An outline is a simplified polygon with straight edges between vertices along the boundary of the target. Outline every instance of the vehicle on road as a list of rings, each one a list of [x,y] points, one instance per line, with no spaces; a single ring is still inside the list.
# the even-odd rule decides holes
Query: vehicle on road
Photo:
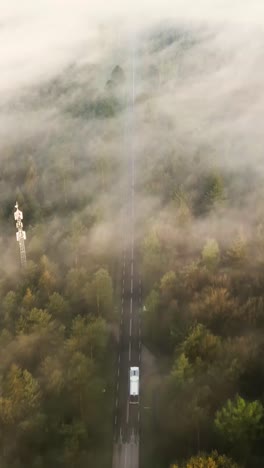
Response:
[[[139,401],[139,367],[130,367],[130,383],[129,387],[130,403],[138,403]]]

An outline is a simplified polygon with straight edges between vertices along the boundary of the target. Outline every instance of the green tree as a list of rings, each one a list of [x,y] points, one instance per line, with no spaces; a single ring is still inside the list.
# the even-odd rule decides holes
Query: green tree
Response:
[[[70,392],[73,407],[77,408],[77,412],[76,414],[80,419],[84,420],[86,416],[86,410],[88,402],[87,393],[89,390],[90,382],[93,378],[94,374],[94,366],[93,362],[82,353],[78,352],[74,352],[70,358],[68,365],[66,379],[67,377],[67,385]]]
[[[79,218],[74,218],[71,224],[70,229],[70,235],[68,240],[69,244],[69,248],[68,249],[71,254],[71,259],[74,264],[74,265],[76,269],[79,264],[81,251],[80,246],[81,240],[85,235],[85,227]]]
[[[68,341],[68,346],[71,351],[77,351],[89,354],[91,359],[96,358],[100,358],[105,351],[108,337],[107,328],[105,320],[100,317],[87,321],[87,319],[79,316],[73,320],[72,327],[72,332],[70,337]]]
[[[113,289],[112,280],[107,270],[101,267],[95,274],[92,284],[93,289],[96,303],[96,309],[98,315],[108,316],[112,312],[113,302]]]
[[[22,303],[23,307],[28,308],[26,309],[30,309],[32,308],[34,304],[35,298],[30,288],[27,288],[26,292],[23,298]]]
[[[18,309],[18,299],[17,294],[13,291],[9,291],[6,295],[3,300],[2,305],[4,316],[4,322],[7,327],[11,329],[13,329]]]
[[[195,363],[198,359],[203,362],[209,363],[213,363],[216,359],[219,353],[220,345],[220,339],[207,330],[205,326],[201,324],[196,324],[193,328],[183,344],[184,353],[191,363]]]
[[[214,239],[208,239],[202,251],[202,255],[203,263],[210,269],[215,269],[219,263],[220,259],[220,250],[217,241]]]
[[[189,206],[189,202],[186,198],[185,194],[176,194],[176,196],[175,197],[178,203],[177,216],[177,226],[182,227],[180,228],[185,228],[189,226],[192,220],[192,215],[191,210]]]
[[[241,231],[235,238],[231,246],[228,250],[227,253],[227,257],[231,262],[236,263],[240,263],[245,260],[247,252],[247,243],[244,235]]]
[[[192,263],[183,268],[181,272],[181,276],[183,285],[182,286],[185,297],[189,300],[195,292],[201,290],[210,284],[210,275],[208,270],[205,266],[201,266],[198,262],[192,262]]]
[[[46,330],[51,320],[51,315],[46,311],[42,309],[34,308],[29,311],[24,311],[20,317],[17,322],[17,333],[26,333],[39,332],[43,330]]]
[[[75,305],[79,305],[82,301],[84,285],[86,284],[87,280],[87,271],[83,268],[73,268],[66,274],[65,287],[65,296],[67,297],[71,304]]]
[[[48,313],[53,317],[61,320],[65,322],[68,320],[69,316],[69,305],[67,301],[57,292],[54,292],[49,298],[49,302],[47,308]]]
[[[87,459],[87,453],[85,453],[85,446],[87,446],[87,427],[85,423],[79,420],[74,422],[71,424],[63,424],[60,430],[60,435],[62,435],[64,440],[64,448],[62,453],[61,460],[62,466],[73,467],[77,467],[82,466],[86,463]]]
[[[210,209],[217,206],[218,205],[224,200],[224,187],[223,180],[220,174],[216,173],[211,173],[213,174],[208,175],[207,179],[206,179],[204,195],[205,197],[205,205],[207,209]]]
[[[0,399],[0,421],[4,424],[16,423],[25,424],[25,418],[29,418],[30,414],[39,408],[41,395],[39,384],[27,370],[23,370],[14,364],[13,364],[8,372],[4,383],[2,395],[3,395]]]
[[[230,292],[227,288],[217,287],[208,287],[199,295],[197,295],[191,305],[191,311],[193,319],[199,320],[210,327],[215,333],[221,334],[230,332],[229,327],[230,322],[235,310],[239,307],[237,298],[230,297]]]
[[[174,382],[177,387],[183,387],[186,383],[190,383],[193,382],[194,375],[193,374],[193,369],[189,361],[189,360],[183,352],[176,360],[171,373],[171,376]]]
[[[48,394],[53,393],[51,394],[60,395],[65,385],[65,373],[62,364],[57,356],[47,356],[44,360],[41,365],[41,380],[43,387]]]
[[[91,359],[96,358],[100,358],[105,353],[107,344],[108,338],[107,326],[105,320],[100,317],[89,322],[87,326],[87,332],[89,347],[89,352]]]
[[[237,445],[245,450],[245,445],[249,449],[251,444],[263,435],[263,419],[264,411],[262,403],[258,400],[250,402],[237,395],[234,400],[228,400],[226,403],[216,414],[214,423],[216,428],[219,433],[227,443]]]
[[[39,285],[40,289],[44,291],[48,295],[52,293],[54,290],[57,284],[57,267],[54,263],[50,261],[46,255],[43,255],[40,260],[40,267],[41,273],[39,281]]]
[[[172,298],[173,297],[175,292],[176,276],[175,272],[171,271],[169,271],[161,278],[160,285],[162,296],[168,300]]]

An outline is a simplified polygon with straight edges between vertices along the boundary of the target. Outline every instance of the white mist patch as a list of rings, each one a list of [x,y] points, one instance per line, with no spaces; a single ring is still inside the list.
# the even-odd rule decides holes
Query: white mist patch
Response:
[[[216,0],[212,2],[208,0],[195,1],[191,0],[157,0],[154,4],[149,0],[130,2],[123,2],[119,0],[113,0],[107,3],[100,0],[96,2],[88,2],[84,0],[45,0],[21,2],[14,0],[6,1],[0,0],[0,53],[1,57],[0,72],[0,92],[7,94],[22,86],[26,86],[34,81],[42,81],[55,74],[67,64],[80,59],[91,63],[100,59],[104,52],[105,48],[110,48],[113,43],[122,39],[122,33],[131,34],[136,31],[149,26],[151,22],[160,21],[168,19],[173,20],[202,21],[210,23],[241,23],[243,28],[247,28],[247,23],[264,24],[264,6],[257,0],[251,1],[247,0],[231,3],[226,0]]]

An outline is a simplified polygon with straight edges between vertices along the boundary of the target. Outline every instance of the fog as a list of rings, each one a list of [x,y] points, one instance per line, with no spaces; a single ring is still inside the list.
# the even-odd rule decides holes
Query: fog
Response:
[[[194,175],[190,169],[194,157],[201,156],[202,162],[199,171],[220,170],[226,172],[252,171],[246,184],[234,180],[232,191],[239,194],[240,202],[230,203],[229,210],[223,217],[226,227],[240,223],[252,225],[256,216],[261,217],[261,209],[252,211],[262,193],[261,184],[255,185],[255,177],[262,177],[263,171],[262,151],[264,140],[262,129],[264,103],[262,89],[264,65],[262,18],[262,8],[259,2],[237,2],[231,6],[226,2],[157,2],[153,8],[148,2],[139,2],[132,7],[116,1],[105,7],[99,2],[92,6],[82,0],[62,2],[27,2],[27,6],[11,2],[1,5],[1,58],[0,91],[2,98],[0,109],[2,154],[22,144],[22,154],[37,153],[40,167],[48,167],[53,156],[58,166],[71,165],[71,155],[79,161],[80,173],[71,185],[71,194],[96,193],[97,181],[86,172],[100,153],[118,166],[123,157],[123,129],[127,119],[126,108],[107,119],[85,117],[89,103],[105,95],[105,86],[114,67],[119,64],[124,70],[128,94],[131,86],[131,63],[132,41],[136,51],[136,97],[134,138],[138,163],[137,172],[139,185],[144,185],[150,174],[156,171],[164,158],[173,153],[175,161],[183,157],[187,168],[187,179],[175,181],[175,190],[182,186],[195,193]],[[113,186],[109,185],[107,194],[98,192],[96,206],[106,206],[108,231],[112,232],[109,222],[115,224],[120,214],[119,200],[124,189],[120,178]],[[138,217],[142,220],[151,218],[160,204],[161,193],[149,194],[143,192],[138,195],[143,198],[139,204]],[[3,199],[9,200],[11,191],[18,188],[3,180]],[[162,31],[169,36],[170,29],[176,37],[160,45]],[[47,195],[55,200],[58,195],[55,189]],[[26,159],[22,158],[15,163],[21,166],[21,172]],[[202,224],[206,232],[208,225],[203,219]],[[142,12],[148,12],[144,21]],[[87,168],[85,173],[81,171],[82,166]]]
[[[124,2],[113,0],[107,4],[101,0],[95,3],[82,0],[68,0],[63,2],[59,0],[18,2],[14,0],[8,2],[0,1],[0,43],[1,67],[0,91],[6,93],[22,85],[45,78],[59,71],[64,65],[81,57],[90,62],[97,60],[104,53],[105,47],[112,46],[109,38],[125,31],[138,31],[138,28],[143,29],[153,22],[170,19],[198,22],[240,24],[242,31],[247,29],[251,26],[262,26],[264,21],[264,7],[259,0],[230,2],[217,0],[213,2],[204,0],[173,1],[169,0],[152,2],[148,0],[132,2]]]
[[[223,296],[223,309],[230,302],[234,312],[231,323],[238,335],[258,322],[261,306],[254,308],[264,284],[256,273],[255,285],[250,276],[251,268],[264,264],[263,228],[264,166],[264,94],[264,7],[260,1],[180,0],[90,2],[83,0],[29,0],[25,2],[0,0],[0,220],[1,224],[0,241],[0,345],[7,351],[1,369],[0,382],[4,381],[12,362],[27,369],[44,384],[42,406],[45,413],[50,394],[48,374],[50,370],[60,377],[48,418],[58,411],[60,429],[71,395],[63,394],[61,407],[57,401],[67,362],[75,366],[76,352],[92,359],[91,347],[79,340],[78,335],[86,320],[98,318],[99,310],[98,290],[107,291],[104,318],[109,339],[111,329],[117,330],[118,299],[112,304],[111,287],[118,296],[120,259],[124,248],[131,249],[131,154],[135,161],[135,275],[142,275],[144,303],[150,291],[159,296],[160,309],[150,316],[150,330],[161,352],[168,352],[170,341],[176,346],[186,338],[185,313],[190,318],[196,302],[199,306],[208,292],[210,310],[217,309],[209,297],[214,286],[216,301]],[[28,265],[25,275],[21,274],[13,213],[16,199],[23,211]],[[100,412],[97,427],[111,426],[112,395],[106,392],[107,418],[102,405],[92,401],[95,395],[104,395],[98,387],[92,394],[89,406]],[[105,351],[94,363],[100,378],[104,379],[104,365],[110,375],[114,350],[103,335]],[[13,466],[30,466],[31,439],[29,434],[26,450],[22,442],[7,455],[7,462],[27,452],[25,462]],[[229,323],[220,316],[219,336],[225,330],[224,340],[230,340]],[[241,255],[241,279],[234,252],[229,254],[237,239]],[[48,434],[44,446],[42,466],[52,465],[46,457],[51,445]],[[83,416],[73,401],[72,413],[65,424]],[[59,456],[70,446],[64,433],[58,447]],[[177,337],[178,311],[183,324],[182,338]],[[103,439],[111,442],[106,429],[105,437],[98,435],[96,451]],[[252,323],[247,302],[252,295]],[[234,324],[244,312],[242,328]],[[207,326],[201,305],[199,320]],[[66,390],[71,383],[69,375],[63,385]],[[9,389],[4,389],[3,398],[10,399]],[[83,320],[73,332],[79,314]],[[175,347],[168,358],[172,361],[175,356]],[[212,242],[202,256],[209,238]],[[132,107],[133,77],[135,98]],[[0,433],[3,426],[0,406]],[[210,245],[214,249],[210,265]],[[223,403],[221,394],[216,406]],[[91,462],[90,466],[107,466]],[[95,381],[85,377],[84,382]]]

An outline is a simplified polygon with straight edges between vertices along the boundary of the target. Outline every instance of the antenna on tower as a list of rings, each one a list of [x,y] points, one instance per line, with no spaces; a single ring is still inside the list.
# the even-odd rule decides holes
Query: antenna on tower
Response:
[[[26,233],[23,229],[23,222],[22,224],[23,216],[23,212],[18,209],[18,202],[16,202],[15,207],[14,218],[16,222],[16,226],[17,230],[16,234],[16,238],[19,244],[20,252],[21,265],[23,268],[26,267],[26,251],[25,247]]]

